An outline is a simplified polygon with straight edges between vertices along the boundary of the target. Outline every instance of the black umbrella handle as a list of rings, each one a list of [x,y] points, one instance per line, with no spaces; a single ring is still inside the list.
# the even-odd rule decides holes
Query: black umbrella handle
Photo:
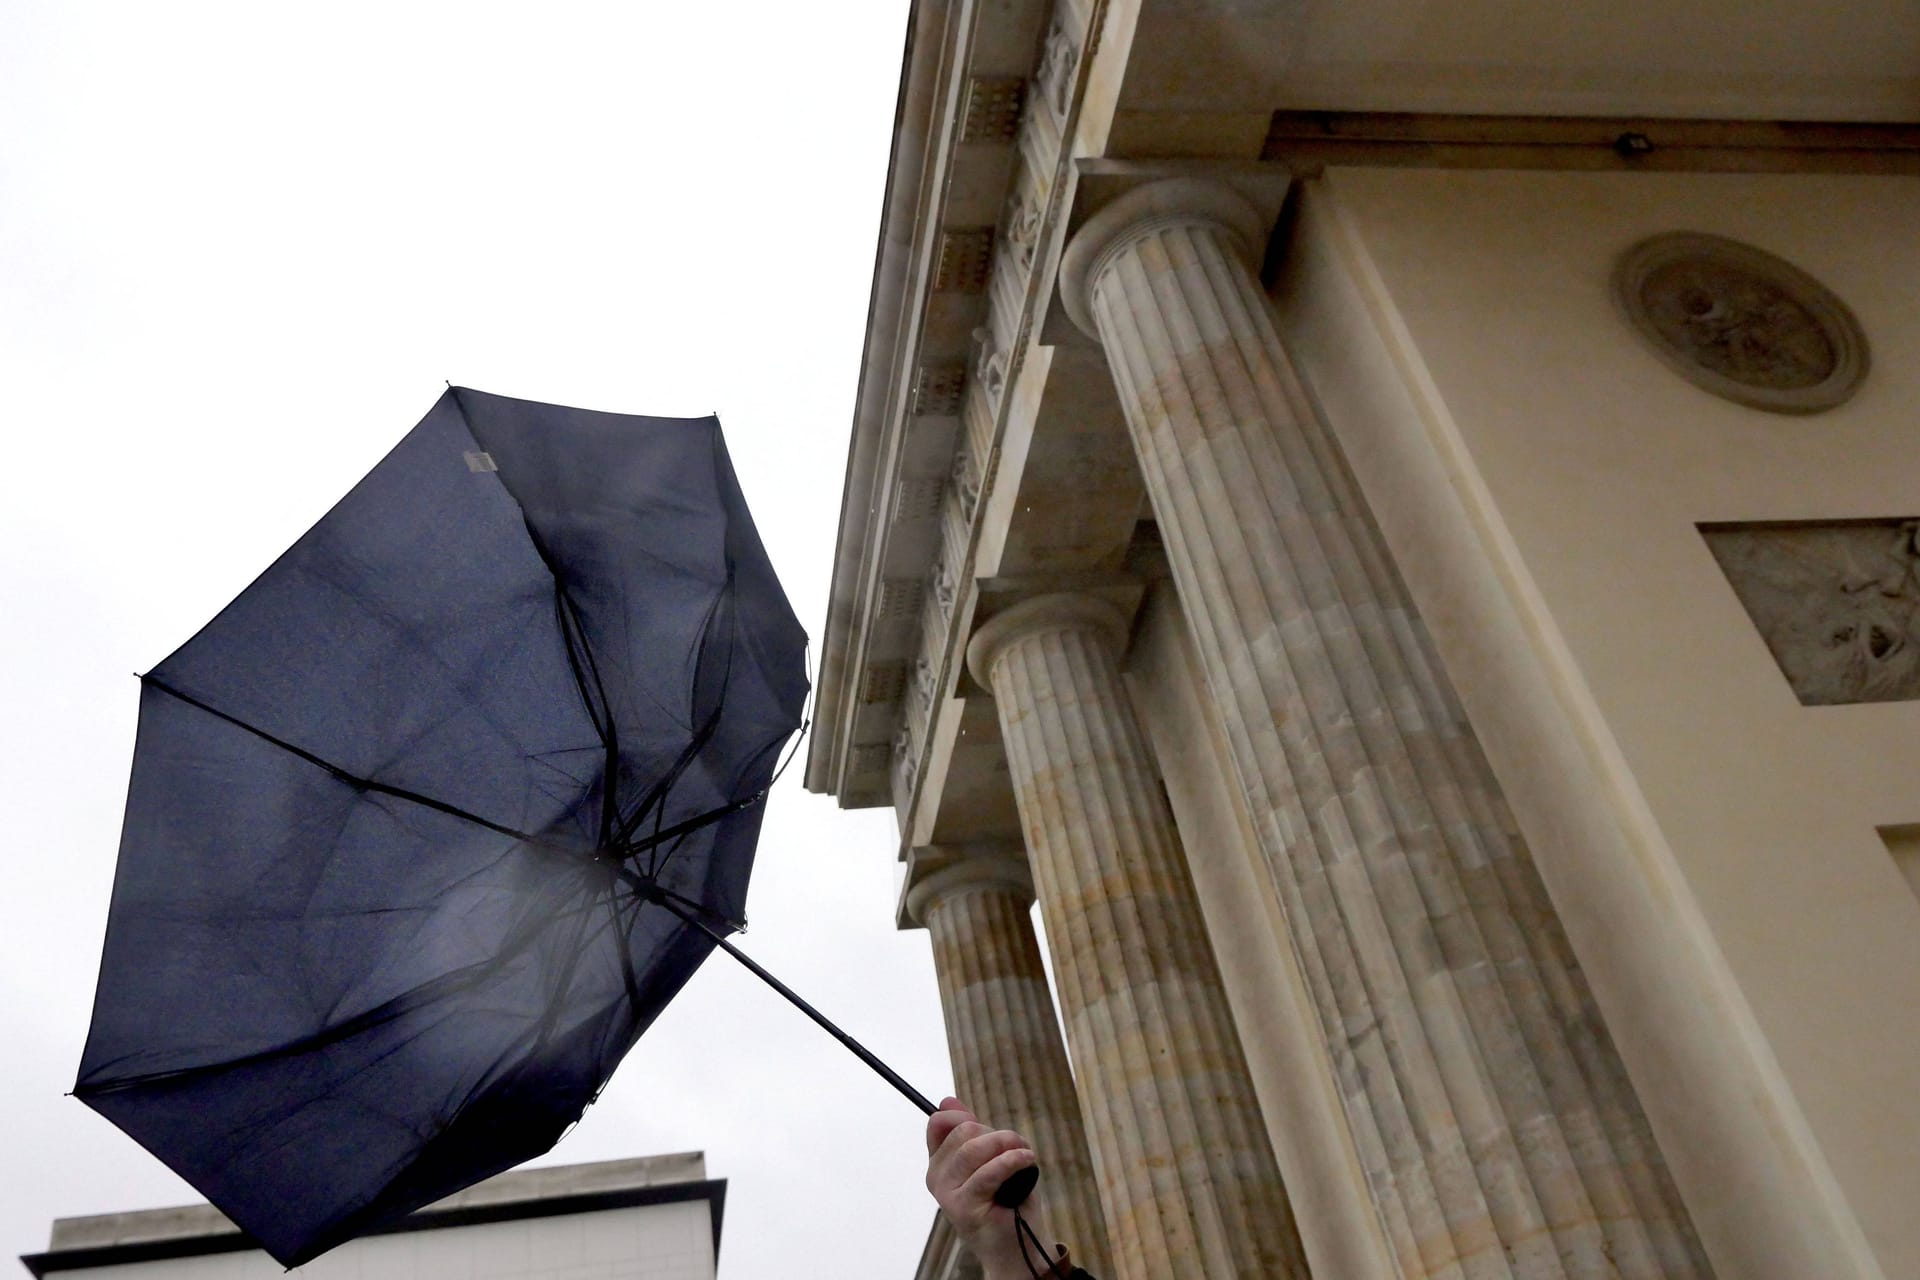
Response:
[[[1009,1208],[1016,1208],[1025,1202],[1031,1194],[1040,1178],[1040,1170],[1037,1164],[1024,1168],[1009,1176],[994,1193],[993,1200],[998,1205]]]
[[[836,1039],[927,1115],[932,1116],[939,1108],[868,1049],[842,1030],[789,987],[732,944],[722,933],[694,912],[688,910],[662,890],[645,895],[707,935],[715,944],[790,1002]],[[1038,1182],[1040,1172],[1038,1166],[1031,1166],[1008,1177],[996,1191],[993,1198],[996,1204],[1012,1208],[1025,1202]]]

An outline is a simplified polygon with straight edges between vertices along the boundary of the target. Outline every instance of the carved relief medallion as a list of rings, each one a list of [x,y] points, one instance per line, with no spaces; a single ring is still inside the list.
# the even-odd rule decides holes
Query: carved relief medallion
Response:
[[[1702,535],[1800,701],[1809,706],[1920,699],[1920,520],[1891,519],[1824,523],[1702,526]]]
[[[1613,275],[1613,295],[1631,324],[1663,362],[1706,390],[1751,407],[1782,413],[1814,413],[1836,406],[1852,396],[1868,370],[1867,342],[1859,324],[1844,302],[1817,281],[1780,258],[1743,243],[1703,233],[1679,232],[1655,236],[1632,247],[1621,259]]]

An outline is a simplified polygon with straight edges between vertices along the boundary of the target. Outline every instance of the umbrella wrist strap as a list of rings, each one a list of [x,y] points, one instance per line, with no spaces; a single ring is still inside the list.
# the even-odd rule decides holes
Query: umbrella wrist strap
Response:
[[[1022,1260],[1033,1280],[1096,1280],[1090,1274],[1075,1265],[1068,1271],[1067,1251],[1064,1246],[1056,1246],[1057,1256],[1050,1258],[1047,1250],[1021,1212],[1019,1206],[1014,1206],[1013,1213],[1016,1240],[1019,1245]],[[1029,1253],[1028,1242],[1032,1242],[1034,1253]]]

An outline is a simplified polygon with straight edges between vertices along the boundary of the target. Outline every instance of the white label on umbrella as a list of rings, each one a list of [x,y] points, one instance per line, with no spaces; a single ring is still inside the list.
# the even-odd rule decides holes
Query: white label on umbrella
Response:
[[[465,451],[464,455],[466,463],[470,471],[477,473],[496,472],[498,468],[490,453],[483,451]]]

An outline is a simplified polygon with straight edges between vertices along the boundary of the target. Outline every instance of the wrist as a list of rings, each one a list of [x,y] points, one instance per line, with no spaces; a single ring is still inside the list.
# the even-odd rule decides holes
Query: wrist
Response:
[[[981,1268],[983,1280],[1031,1280],[1031,1273],[1020,1252],[1013,1226],[1009,1223],[1004,1229],[995,1224],[967,1234],[964,1238],[967,1248]]]

